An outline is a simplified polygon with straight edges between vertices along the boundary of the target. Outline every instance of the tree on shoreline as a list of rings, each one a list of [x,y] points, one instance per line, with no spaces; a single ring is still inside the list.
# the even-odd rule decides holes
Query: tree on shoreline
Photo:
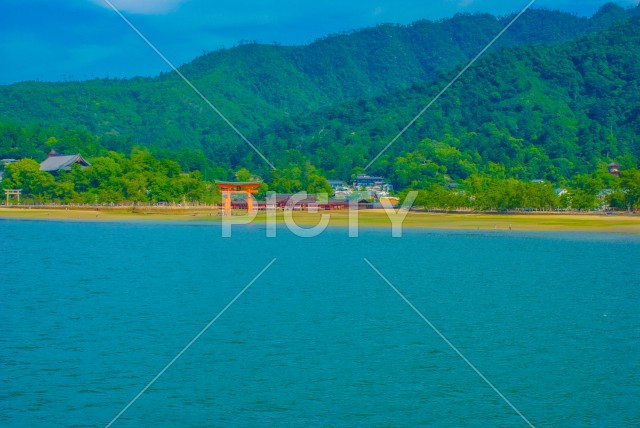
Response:
[[[157,159],[146,150],[134,149],[129,157],[113,152],[107,152],[105,156],[91,158],[92,165],[85,168],[75,165],[68,171],[58,171],[55,176],[40,169],[39,163],[32,159],[23,159],[7,166],[5,170],[5,177],[1,184],[3,189],[14,188],[22,189],[23,200],[29,202],[78,203],[117,203],[121,202],[150,203],[164,202],[171,203],[180,203],[184,201],[212,203],[219,200],[219,195],[212,183],[205,182],[200,172],[183,173],[177,162],[165,159]]]

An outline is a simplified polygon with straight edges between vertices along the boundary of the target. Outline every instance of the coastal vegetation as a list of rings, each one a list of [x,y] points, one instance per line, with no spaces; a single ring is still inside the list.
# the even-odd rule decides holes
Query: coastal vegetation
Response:
[[[220,203],[220,194],[214,182],[207,181],[199,171],[183,172],[178,162],[154,157],[148,150],[136,148],[127,156],[111,151],[102,156],[90,158],[91,166],[85,168],[75,165],[68,171],[59,171],[55,174],[39,170],[40,164],[32,159],[23,159],[6,166],[0,189],[22,189],[23,202],[69,204],[167,203],[176,204],[190,203],[201,204]],[[563,209],[584,210],[600,209],[604,206],[620,210],[629,210],[640,207],[640,169],[622,171],[620,178],[610,174],[604,164],[601,169],[588,176],[578,175],[568,182],[569,187],[560,193],[551,183],[542,180],[533,182],[481,174],[472,174],[458,186],[445,186],[435,183],[420,186],[414,205],[431,209],[455,211],[459,210],[498,211],[523,210],[550,211]],[[301,168],[294,165],[276,171],[272,176],[272,181],[261,185],[258,197],[263,198],[267,190],[279,193],[293,193],[301,190],[311,193],[331,193],[331,188],[326,179],[309,163]],[[234,174],[237,181],[248,181],[254,177],[249,170],[242,168]],[[400,192],[400,198],[404,199],[413,186]]]
[[[435,184],[419,190],[414,205],[436,210],[450,210],[469,209],[483,211],[513,211],[517,210],[534,211],[545,211],[572,210],[585,211],[598,209],[631,210],[640,207],[640,170],[623,171],[620,178],[610,175],[606,170],[602,170],[591,176],[579,175],[569,182],[569,187],[565,189],[555,189],[552,183],[541,181],[531,182],[508,178],[496,178],[485,175],[474,175],[465,180],[461,188],[451,189]],[[405,190],[401,193],[404,199],[409,190]]]
[[[202,175],[199,171],[183,173],[178,163],[168,159],[157,159],[148,150],[134,149],[128,157],[110,150],[103,156],[91,158],[91,166],[85,168],[75,165],[68,171],[60,170],[55,175],[40,170],[40,164],[32,159],[23,159],[6,166],[2,187],[22,189],[24,200],[32,202],[81,203],[97,204],[129,202],[164,202],[179,203],[188,201],[193,202],[213,203],[219,200],[218,192],[213,189],[211,184],[204,181]]]

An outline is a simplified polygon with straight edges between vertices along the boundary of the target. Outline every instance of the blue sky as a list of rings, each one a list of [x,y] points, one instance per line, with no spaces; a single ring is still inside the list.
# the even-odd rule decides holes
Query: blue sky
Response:
[[[315,2],[284,0],[238,0],[234,1],[204,0],[110,0],[177,66],[207,51],[233,46],[242,40],[254,40],[265,43],[305,44],[325,35],[389,22],[405,24],[421,19],[441,19],[460,12],[487,12],[499,15],[520,11],[528,0],[326,0]],[[0,0],[0,85],[26,80],[50,81],[99,77],[131,77],[136,75],[151,76],[170,69],[124,23],[102,0]],[[592,15],[606,0],[538,0],[534,6],[561,10],[585,16]],[[617,0],[624,7],[636,6],[639,0]]]

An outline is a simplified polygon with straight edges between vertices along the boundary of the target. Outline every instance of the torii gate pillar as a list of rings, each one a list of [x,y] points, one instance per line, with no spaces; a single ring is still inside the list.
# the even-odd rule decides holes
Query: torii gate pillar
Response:
[[[20,202],[20,196],[22,189],[7,189],[4,191],[6,195],[6,207],[8,207],[10,202],[10,196],[17,196],[18,205]]]
[[[247,208],[249,212],[253,212],[253,199],[252,194],[258,193],[258,186],[263,182],[231,182],[217,181],[216,179],[215,184],[219,187],[224,199],[224,216],[231,216],[231,193],[242,193],[247,195]]]

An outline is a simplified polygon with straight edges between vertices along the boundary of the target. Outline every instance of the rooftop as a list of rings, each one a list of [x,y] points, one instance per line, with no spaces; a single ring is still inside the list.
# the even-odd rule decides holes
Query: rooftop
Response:
[[[79,154],[67,155],[60,155],[53,151],[49,153],[49,157],[40,164],[40,170],[48,172],[54,172],[60,170],[70,170],[72,166],[77,163],[83,166],[88,166],[92,165]]]

